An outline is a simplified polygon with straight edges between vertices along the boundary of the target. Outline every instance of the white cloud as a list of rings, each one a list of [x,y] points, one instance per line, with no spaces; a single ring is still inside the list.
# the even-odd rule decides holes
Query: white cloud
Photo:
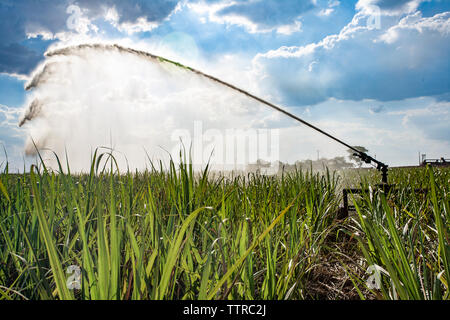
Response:
[[[99,32],[99,28],[93,23],[91,18],[89,18],[87,14],[88,10],[75,5],[69,5],[66,10],[67,17],[66,24],[67,30],[63,30],[52,32],[47,29],[40,27],[37,28],[32,25],[27,27],[26,35],[28,39],[40,37],[44,40],[57,40],[66,41],[75,40],[79,41],[90,38],[92,34],[96,34]]]
[[[334,48],[337,43],[355,37],[355,34],[359,32],[365,32],[369,30],[369,28],[361,23],[367,16],[360,13],[357,13],[353,18],[351,22],[342,29],[339,34],[330,35],[326,37],[320,41],[316,43],[311,43],[307,45],[303,46],[283,46],[277,49],[268,51],[267,53],[259,54],[255,57],[257,59],[261,57],[270,58],[297,58],[305,56],[314,54],[315,51],[320,48],[329,49],[327,50]]]
[[[268,33],[274,31],[280,34],[286,35],[290,35],[294,33],[302,31],[302,24],[300,20],[300,16],[295,17],[291,23],[284,24],[270,23],[271,18],[267,17],[267,24],[255,22],[243,13],[237,12],[232,12],[224,14],[220,13],[224,10],[240,4],[238,2],[225,0],[212,3],[208,3],[204,1],[189,2],[184,5],[190,10],[201,17],[198,19],[205,19],[207,16],[208,21],[229,26],[236,25],[244,28],[249,33]],[[282,8],[282,5],[276,5]],[[249,2],[246,4],[250,4],[253,2]]]
[[[0,75],[6,75],[22,81],[29,81],[30,79],[30,77],[26,75],[21,74],[13,73],[0,72]]]
[[[351,99],[358,100],[367,98],[385,101],[418,96],[443,94],[448,92],[448,66],[450,12],[440,13],[430,17],[423,17],[417,12],[396,20],[390,17],[389,24],[383,23],[384,29],[376,29],[367,25],[368,16],[362,12],[357,12],[350,23],[337,34],[329,35],[319,41],[300,46],[284,46],[256,55],[253,60],[253,66],[264,80],[261,85],[284,103],[291,105],[303,105],[314,104],[331,97],[342,99]]]
[[[216,15],[219,11],[235,3],[231,1],[224,1],[221,2],[209,4],[205,2],[199,2],[187,3],[186,7],[191,10],[195,13],[203,18],[207,17],[208,21],[221,24],[230,25],[237,25],[243,27],[250,33],[263,32],[268,32],[272,30],[268,29],[259,30],[257,25],[251,21],[247,18],[236,15],[230,15],[222,16]]]
[[[329,16],[334,12],[334,9],[332,8],[327,8],[325,9],[321,9],[318,14],[320,16],[328,17]]]
[[[333,134],[351,145],[362,145],[368,148],[371,155],[376,154],[378,159],[390,165],[412,165],[417,164],[417,151],[421,150],[430,157],[450,157],[450,128],[447,124],[450,120],[450,102],[437,102],[434,98],[416,98],[393,102],[382,102],[375,100],[365,100],[358,102],[346,100],[340,100],[330,99],[310,108],[312,115],[298,114],[322,129]]]
[[[117,29],[122,32],[125,32],[130,35],[137,32],[145,32],[150,31],[158,27],[160,23],[148,21],[146,17],[139,17],[136,21],[132,22],[120,22],[120,16],[115,7],[112,7],[105,11],[105,17],[104,15],[105,20],[109,22]]]
[[[290,35],[296,32],[298,32],[302,30],[302,23],[299,21],[295,21],[294,24],[289,25],[285,25],[277,27],[276,30],[277,33],[286,35]]]
[[[407,0],[385,1],[385,2],[378,0],[360,0],[355,4],[355,9],[365,14],[370,15],[380,13],[386,16],[396,16],[405,14],[409,14],[415,12],[421,3],[430,0]]]
[[[427,17],[423,18],[420,11],[418,11],[413,14],[407,16],[400,20],[398,24],[389,28],[388,30],[379,37],[380,40],[385,42],[389,44],[396,42],[399,38],[402,33],[404,34],[411,31],[414,31],[418,33],[423,33],[429,31],[435,31],[439,33],[444,37],[450,35],[450,12],[446,12],[438,14],[432,17]]]
[[[336,7],[340,5],[340,1],[336,0],[332,1],[334,0],[330,0],[329,3],[329,7],[334,8],[332,7]]]
[[[21,110],[17,108],[13,108],[0,104],[0,126],[13,126],[17,127],[18,120],[21,113]]]
[[[159,18],[161,19],[155,20],[149,19],[142,11],[142,16],[138,17],[132,21],[125,20],[124,22],[121,15],[118,11],[115,5],[104,10],[104,19],[109,22],[118,30],[126,33],[129,35],[139,32],[147,32],[156,29],[162,22],[170,20],[173,15],[182,10],[185,2],[178,2],[174,8],[165,16]]]
[[[409,123],[412,118],[417,117],[422,118],[426,116],[431,116],[436,118],[442,120],[450,122],[450,102],[436,102],[429,105],[423,108],[414,108],[397,111],[391,111],[387,113],[390,115],[401,115],[403,118],[402,123],[405,125]]]
[[[339,6],[340,5],[340,1],[336,1],[330,0],[328,1],[328,5],[326,8],[322,8],[317,14],[317,16],[322,17],[329,17],[334,11],[335,13],[335,8]]]
[[[55,39],[55,35],[51,32],[44,30],[39,30],[41,31],[35,30],[33,31],[27,32],[26,35],[28,39],[36,38],[40,37],[44,40],[51,40]]]

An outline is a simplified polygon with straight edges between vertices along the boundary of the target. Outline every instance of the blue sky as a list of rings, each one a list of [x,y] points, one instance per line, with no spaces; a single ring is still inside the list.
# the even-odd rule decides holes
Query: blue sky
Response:
[[[52,45],[79,42],[96,39],[125,41],[129,44],[146,44],[150,48],[167,48],[179,60],[243,86],[249,85],[241,80],[241,73],[252,75],[252,89],[295,113],[354,144],[366,145],[371,153],[394,165],[417,163],[418,150],[430,157],[450,157],[450,1],[404,0],[370,0],[348,1],[326,0],[234,0],[133,0],[129,1],[109,0],[39,0],[0,0],[0,143],[6,147],[10,160],[20,169],[23,156],[23,147],[27,132],[16,127],[26,96],[24,84],[32,72],[44,58],[43,54]],[[295,161],[295,152],[285,156],[290,161]],[[230,65],[224,69],[224,61]]]

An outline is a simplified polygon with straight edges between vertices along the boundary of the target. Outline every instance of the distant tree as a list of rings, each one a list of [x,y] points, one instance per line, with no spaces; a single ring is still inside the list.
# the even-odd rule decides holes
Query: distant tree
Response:
[[[355,151],[351,149],[348,149],[347,152],[349,153],[349,157],[350,161],[355,161],[359,168],[361,167],[363,163],[361,159],[357,156],[354,155]],[[368,151],[369,150],[362,146],[353,146],[353,148],[362,152],[367,153]]]

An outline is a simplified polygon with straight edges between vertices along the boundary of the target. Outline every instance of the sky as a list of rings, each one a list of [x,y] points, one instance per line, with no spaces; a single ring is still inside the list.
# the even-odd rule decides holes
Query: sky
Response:
[[[450,157],[450,0],[365,0],[351,1],[323,0],[132,0],[128,1],[110,0],[0,0],[0,143],[5,149],[11,167],[20,170],[26,160],[24,148],[31,131],[17,125],[31,95],[23,88],[45,59],[44,53],[49,49],[82,43],[103,42],[116,43],[157,53],[226,80],[275,103],[353,145],[363,145],[379,159],[393,166],[418,164],[419,152],[430,158]],[[285,134],[280,145],[281,160],[292,162],[299,159],[296,149],[296,136],[293,130],[291,135]],[[6,156],[0,154],[0,165],[4,165]],[[281,127],[279,118],[272,126]],[[326,150],[316,150],[326,155]],[[294,125],[290,121],[285,127]],[[271,127],[269,120],[265,127]]]

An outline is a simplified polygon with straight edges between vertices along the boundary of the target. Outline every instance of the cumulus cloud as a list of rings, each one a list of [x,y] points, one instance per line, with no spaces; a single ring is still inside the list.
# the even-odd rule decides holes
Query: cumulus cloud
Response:
[[[17,126],[17,122],[21,113],[21,110],[17,108],[14,108],[3,105],[0,104],[0,126]]]
[[[321,9],[318,14],[320,16],[324,16],[326,17],[331,15],[334,11],[334,9],[332,8],[328,8],[324,9]]]
[[[77,0],[76,3],[82,7],[88,9],[91,13],[91,15],[99,15],[103,14],[105,9],[114,7],[118,13],[118,23],[131,23],[136,22],[139,18],[144,17],[149,21],[160,22],[168,16],[176,7],[179,2],[178,0],[131,0],[127,1],[115,0]]]
[[[359,0],[355,6],[356,9],[361,11],[365,13],[372,13],[380,11],[381,14],[388,15],[396,15],[407,14],[415,12],[421,3],[430,0]]]
[[[263,27],[267,27],[283,25],[289,22],[294,23],[298,16],[314,7],[312,2],[308,1],[285,0],[281,1],[253,1],[234,3],[216,12],[220,16],[229,16],[233,15],[246,17],[251,21]]]
[[[402,125],[407,128],[409,128],[413,131],[418,131],[422,133],[422,135],[430,139],[448,141],[450,141],[450,126],[447,124],[450,123],[450,102],[437,102],[428,105],[424,108],[414,108],[398,111],[392,111],[387,114],[392,115],[398,115],[402,117]]]
[[[384,101],[403,99],[413,97],[445,94],[449,89],[448,54],[450,50],[449,31],[450,12],[441,13],[430,17],[424,17],[418,12],[408,15],[386,29],[376,29],[367,25],[367,15],[359,11],[350,23],[338,34],[327,36],[320,41],[301,46],[281,47],[256,56],[253,62],[256,72],[265,79],[263,86],[277,96],[285,103],[291,105],[306,105],[319,103],[331,97],[350,100],[373,99]]]
[[[199,14],[207,14],[210,21],[234,25],[244,26],[249,33],[262,33],[274,31],[278,33],[288,35],[301,30],[301,24],[300,17],[312,9],[316,7],[313,1],[283,0],[276,0],[264,1],[260,0],[252,1],[247,0],[237,1],[223,0],[221,1],[202,0],[198,1],[194,1],[187,6]]]
[[[417,154],[419,150],[431,157],[450,157],[450,140],[448,122],[449,122],[450,106],[448,102],[440,102],[430,96],[396,101],[383,102],[371,100],[354,101],[330,99],[319,104],[308,108],[309,114],[303,113],[302,117],[324,129],[331,132],[351,145],[362,145],[368,148],[371,155],[391,166],[411,164],[417,164]]]
[[[400,39],[401,34],[405,37],[409,35],[413,36],[419,34],[430,32],[444,37],[448,37],[450,33],[450,12],[446,12],[438,14],[431,18],[423,18],[420,11],[418,11],[401,19],[399,23],[389,28],[386,32],[381,35],[379,39],[389,44],[396,42],[398,40],[406,40],[404,39]]]
[[[10,150],[14,149],[15,153],[9,155],[17,156],[17,152],[18,150],[20,155],[20,148],[23,143],[24,137],[24,132],[18,128],[17,123],[21,113],[21,109],[11,107],[4,105],[0,104],[0,145],[2,145],[2,148],[5,147]],[[3,150],[0,152],[3,153]]]
[[[29,165],[34,162],[35,159],[26,159],[23,150],[23,146],[26,136],[25,132],[16,125],[21,113],[20,109],[0,104],[0,170],[3,170],[8,162],[9,172],[23,172],[24,168],[29,168]]]
[[[91,16],[100,16],[104,17],[115,27],[119,30],[131,34],[136,32],[149,31],[157,27],[163,20],[168,18],[177,9],[180,2],[179,0],[159,0],[155,1],[149,0],[133,0],[129,1],[109,0],[78,0],[76,3],[89,11]]]

